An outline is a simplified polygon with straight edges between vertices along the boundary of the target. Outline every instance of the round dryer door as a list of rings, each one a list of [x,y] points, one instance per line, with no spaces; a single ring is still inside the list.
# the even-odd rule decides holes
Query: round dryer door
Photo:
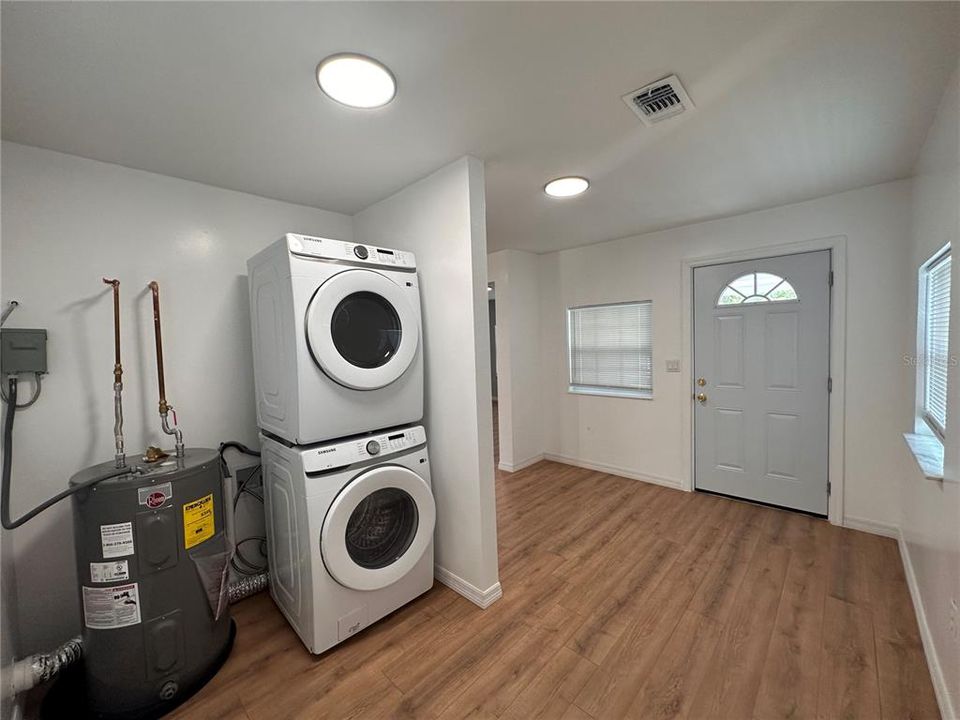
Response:
[[[349,588],[360,590],[376,590],[392,584],[408,573],[419,561],[432,539],[435,523],[435,504],[430,488],[420,476],[405,468],[391,465],[377,467],[360,474],[337,495],[326,514],[321,531],[321,552],[325,566],[337,582]]]
[[[386,386],[399,378],[407,369],[415,356],[419,339],[419,320],[406,295],[406,290],[381,274],[370,270],[347,270],[331,277],[318,288],[308,307],[306,315],[306,331],[309,348],[315,360],[324,372],[335,381],[349,388],[360,390],[373,390]]]

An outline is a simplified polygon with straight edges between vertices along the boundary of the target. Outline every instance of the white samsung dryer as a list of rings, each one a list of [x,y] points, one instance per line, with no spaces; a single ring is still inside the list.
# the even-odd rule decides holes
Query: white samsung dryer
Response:
[[[419,421],[423,415],[423,360],[419,289],[413,253],[303,235],[289,234],[248,260],[257,416],[259,428],[294,444],[304,445]]]
[[[307,447],[293,447],[261,434],[270,590],[272,597],[308,649],[314,653],[321,653],[429,590],[433,583],[433,535],[436,517],[424,427],[414,426]]]

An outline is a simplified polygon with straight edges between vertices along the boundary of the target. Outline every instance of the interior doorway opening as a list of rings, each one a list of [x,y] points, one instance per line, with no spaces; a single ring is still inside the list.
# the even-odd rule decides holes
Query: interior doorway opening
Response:
[[[498,400],[497,336],[496,329],[497,325],[496,300],[495,282],[489,282],[487,287],[488,293],[488,304],[490,351],[491,385],[493,428],[493,442],[495,466],[499,464],[500,456],[499,429]]]

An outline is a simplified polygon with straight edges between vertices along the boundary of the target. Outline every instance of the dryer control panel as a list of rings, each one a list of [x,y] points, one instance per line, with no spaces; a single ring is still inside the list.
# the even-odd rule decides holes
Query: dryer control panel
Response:
[[[299,256],[335,260],[360,265],[382,266],[413,270],[416,266],[414,253],[406,251],[348,242],[332,239],[289,233],[285,236],[289,253]]]
[[[425,430],[421,425],[379,434],[363,436],[348,440],[320,446],[303,451],[302,455],[305,473],[318,472],[351,465],[374,458],[388,458],[392,455],[423,445],[426,441]]]

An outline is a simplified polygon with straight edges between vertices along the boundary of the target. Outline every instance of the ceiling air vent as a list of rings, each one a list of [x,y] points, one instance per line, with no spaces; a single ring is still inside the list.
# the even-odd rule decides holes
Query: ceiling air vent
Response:
[[[621,98],[647,126],[666,120],[693,109],[694,105],[676,75],[671,75],[625,95]]]

